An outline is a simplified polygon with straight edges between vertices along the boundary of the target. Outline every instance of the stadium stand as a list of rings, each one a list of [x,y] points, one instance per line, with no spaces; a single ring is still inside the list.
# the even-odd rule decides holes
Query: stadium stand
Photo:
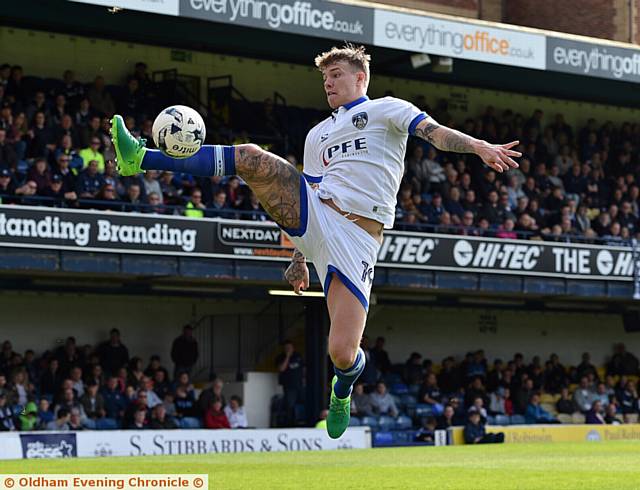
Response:
[[[627,122],[619,126],[590,119],[584,128],[571,128],[558,113],[550,125],[543,125],[544,113],[538,109],[530,117],[489,107],[476,118],[453,122],[444,101],[436,101],[432,109],[422,98],[416,103],[439,121],[483,139],[505,141],[519,138],[523,155],[519,169],[504,176],[483,169],[472,157],[441,153],[419,140],[410,140],[403,183],[398,198],[395,228],[502,238],[527,238],[539,240],[594,242],[626,246],[638,235],[638,200],[640,189],[636,177],[639,167],[640,125]],[[40,78],[8,64],[0,66],[0,198],[3,203],[52,206],[255,220],[268,220],[253,194],[236,178],[195,179],[186,175],[146,173],[144,177],[119,178],[115,169],[109,134],[109,117],[115,110],[125,115],[128,127],[152,146],[151,127],[153,115],[171,101],[161,83],[152,82],[145,63],[139,63],[124,85],[107,85],[100,75],[89,85],[76,80],[72,71],[66,69],[62,79]],[[252,102],[224,90],[208,119],[210,139],[220,143],[261,142],[264,146],[286,155],[291,164],[299,164],[305,130],[327,115],[319,110],[275,105],[273,100]]]
[[[569,423],[617,424],[637,422],[640,411],[638,392],[639,359],[618,343],[605,366],[594,367],[587,352],[578,366],[565,367],[554,353],[545,362],[535,355],[527,365],[521,353],[506,362],[498,359],[490,366],[482,350],[467,353],[459,362],[451,355],[437,365],[428,360],[416,363],[420,355],[413,352],[406,363],[386,365],[386,351],[378,347],[369,351],[371,362],[376,367],[373,384],[357,383],[352,402],[352,426],[366,425],[377,431],[414,431],[432,419],[438,429],[465,424],[469,411],[480,412],[484,421],[492,425],[510,425],[544,423]],[[131,356],[118,331],[113,329],[109,339],[98,345],[79,345],[72,336],[63,345],[37,354],[29,348],[23,355],[14,351],[10,340],[3,341],[0,353],[0,430],[50,430],[170,428],[242,428],[248,425],[240,397],[225,398],[223,381],[217,377],[198,389],[192,384],[188,368],[181,360],[187,358],[192,348],[182,335],[174,341],[173,360],[179,364],[173,376],[158,356],[151,356],[147,364],[138,356]],[[304,425],[304,416],[297,409],[293,419],[283,418],[277,413],[271,414],[275,425],[284,420],[284,426]],[[272,412],[288,408],[278,394],[271,405]]]

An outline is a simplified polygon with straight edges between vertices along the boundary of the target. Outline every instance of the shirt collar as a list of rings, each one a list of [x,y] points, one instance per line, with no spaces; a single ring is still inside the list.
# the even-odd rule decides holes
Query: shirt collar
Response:
[[[347,111],[354,107],[355,106],[360,104],[369,100],[368,96],[365,95],[349,103],[343,105],[344,109]]]

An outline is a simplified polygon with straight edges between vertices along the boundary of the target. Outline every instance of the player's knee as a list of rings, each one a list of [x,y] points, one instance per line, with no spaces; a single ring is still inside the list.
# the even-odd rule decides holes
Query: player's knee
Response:
[[[350,368],[354,364],[356,357],[357,353],[357,349],[348,348],[344,346],[340,346],[332,347],[330,345],[329,353],[333,363],[338,369],[344,370]]]

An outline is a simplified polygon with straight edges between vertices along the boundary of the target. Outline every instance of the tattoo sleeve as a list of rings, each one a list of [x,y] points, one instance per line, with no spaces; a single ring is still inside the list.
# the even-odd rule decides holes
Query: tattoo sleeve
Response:
[[[415,136],[422,138],[432,144],[437,148],[443,151],[462,153],[474,153],[474,145],[478,140],[459,131],[438,124],[430,118],[426,120],[426,124],[416,129]]]
[[[241,145],[236,148],[236,168],[239,176],[243,178],[249,185],[266,211],[278,224],[286,228],[297,228],[300,223],[300,174],[295,167],[281,157],[250,145]]]

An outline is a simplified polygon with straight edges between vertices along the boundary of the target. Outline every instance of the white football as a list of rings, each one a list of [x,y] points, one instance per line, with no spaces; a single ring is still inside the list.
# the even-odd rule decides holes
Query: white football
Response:
[[[154,141],[158,149],[167,155],[176,158],[186,158],[195,154],[201,147],[205,139],[206,131],[204,121],[198,112],[189,107],[181,105],[175,105],[167,108],[160,112],[153,123],[152,132]]]

